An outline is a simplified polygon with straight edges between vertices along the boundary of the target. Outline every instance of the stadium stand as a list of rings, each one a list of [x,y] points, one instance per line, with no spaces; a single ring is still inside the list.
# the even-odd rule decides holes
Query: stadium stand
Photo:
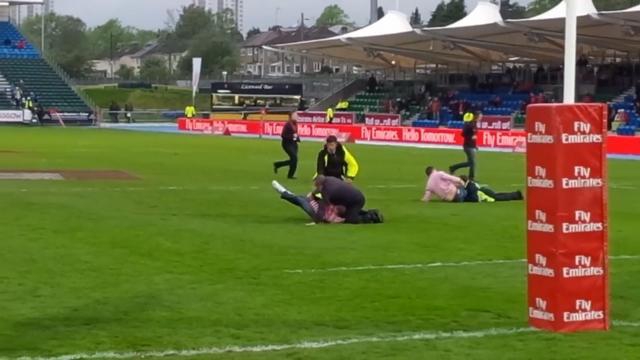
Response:
[[[19,85],[25,95],[32,93],[37,97],[39,103],[47,110],[53,110],[63,114],[87,114],[91,112],[91,108],[73,89],[62,74],[56,71],[39,53],[30,43],[26,42],[15,26],[8,22],[0,22],[0,79],[6,79],[5,92],[11,85],[15,86]],[[12,109],[13,105],[9,98],[10,94],[7,92],[6,96],[0,96],[0,109]],[[74,116],[76,120],[86,120],[86,116]],[[21,42],[20,46],[16,45]]]

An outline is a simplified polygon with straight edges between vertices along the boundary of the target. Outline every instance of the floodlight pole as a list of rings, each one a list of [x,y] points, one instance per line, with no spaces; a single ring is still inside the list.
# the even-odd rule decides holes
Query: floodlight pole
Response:
[[[564,74],[564,103],[569,104],[575,103],[576,97],[576,73],[577,51],[577,12],[578,0],[565,0],[566,6],[565,33],[565,51]]]
[[[41,52],[44,57],[45,54],[45,24],[46,8],[43,2],[41,9]]]

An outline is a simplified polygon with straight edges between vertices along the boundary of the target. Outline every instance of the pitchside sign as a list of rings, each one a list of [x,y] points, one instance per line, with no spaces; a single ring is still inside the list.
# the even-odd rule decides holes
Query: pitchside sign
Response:
[[[566,332],[586,330],[609,330],[608,237],[606,153],[607,110],[604,104],[553,105],[542,104],[529,106],[527,112],[527,200],[528,260],[528,305],[529,323],[535,327],[551,331]]]

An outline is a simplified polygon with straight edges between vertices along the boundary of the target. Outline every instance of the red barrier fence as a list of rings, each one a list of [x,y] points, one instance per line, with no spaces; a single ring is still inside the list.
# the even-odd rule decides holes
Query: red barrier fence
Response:
[[[437,129],[391,126],[339,125],[340,124],[299,123],[298,127],[300,136],[304,138],[322,139],[329,135],[340,135],[344,137],[349,137],[350,141],[369,143],[383,143],[414,146],[437,147],[449,147],[456,148],[461,147],[463,141],[460,130],[440,128]],[[200,133],[274,137],[279,136],[285,123],[276,121],[260,121],[193,119],[179,119],[178,124],[179,130]],[[484,131],[480,130],[478,136],[478,145],[482,150],[505,151],[523,151],[526,143],[526,134],[523,130],[500,131]],[[628,137],[613,135],[609,135],[607,144],[608,154],[640,156],[640,137]]]
[[[608,240],[606,138],[607,107],[601,104],[557,105],[530,105],[527,111],[527,232],[528,254],[528,312],[530,325],[543,329],[560,332],[609,329]]]

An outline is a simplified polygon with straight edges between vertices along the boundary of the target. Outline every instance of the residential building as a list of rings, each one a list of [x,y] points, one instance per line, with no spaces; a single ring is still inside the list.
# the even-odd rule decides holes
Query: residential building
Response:
[[[44,12],[47,13],[55,11],[55,0],[44,0],[44,5],[23,5],[11,6],[10,15],[11,19],[17,23],[21,23],[27,19],[31,17],[40,15]]]
[[[316,73],[321,71],[324,67],[329,66],[332,70],[345,71],[334,67],[332,61],[324,58],[301,56],[266,50],[263,47],[305,40],[315,40],[335,36],[337,33],[325,27],[316,27],[304,28],[302,32],[299,27],[293,28],[278,28],[255,35],[243,42],[240,52],[241,56],[241,70],[244,74],[268,77],[296,76],[302,73]]]
[[[233,14],[235,24],[237,29],[240,33],[244,33],[244,0],[209,0],[208,8],[215,12],[221,12],[227,9],[231,10]]]
[[[113,62],[109,59],[92,60],[93,69],[97,72],[102,73],[107,78],[114,78],[117,71],[123,66],[133,68],[136,75],[139,75],[142,64],[148,59],[156,57],[164,60],[171,72],[175,72],[181,59],[186,55],[186,51],[170,51],[162,46],[158,42],[154,41],[147,44],[141,49],[125,49],[120,52],[114,57]]]

